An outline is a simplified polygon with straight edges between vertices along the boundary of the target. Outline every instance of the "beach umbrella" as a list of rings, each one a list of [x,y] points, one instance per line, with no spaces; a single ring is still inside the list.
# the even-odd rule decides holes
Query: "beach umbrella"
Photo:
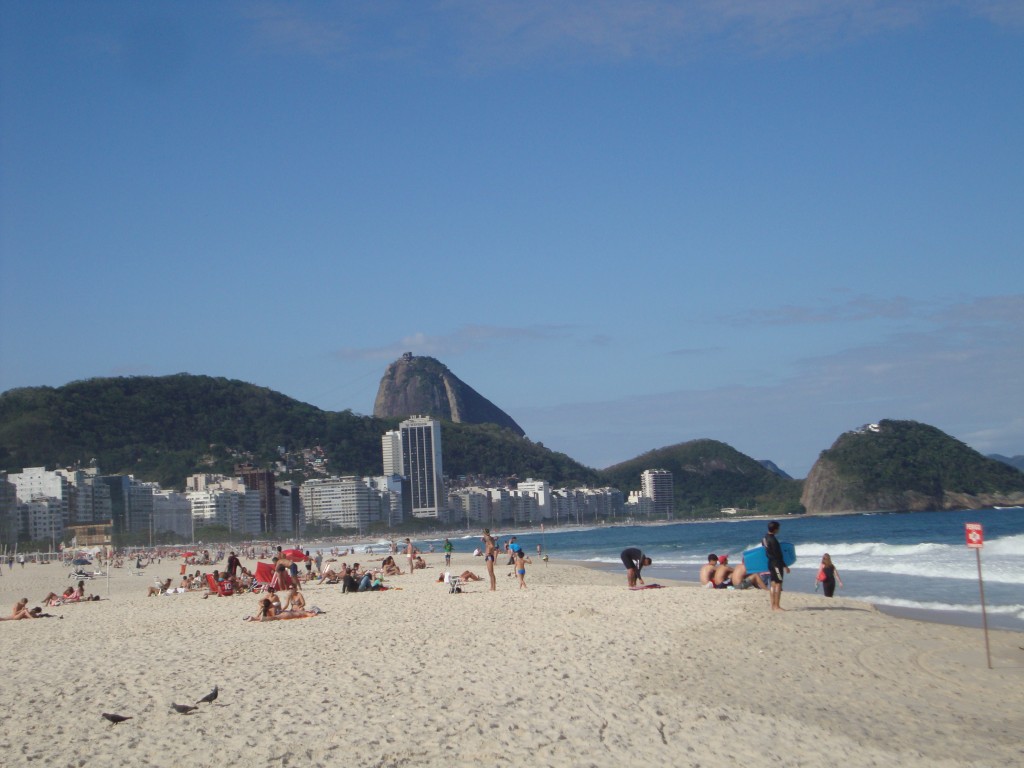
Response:
[[[305,554],[300,550],[296,549],[290,549],[286,550],[283,550],[282,555],[290,560],[295,561],[304,561],[306,558]]]
[[[195,552],[189,551],[187,551],[182,553],[183,558],[184,557],[191,557],[195,555]]]
[[[84,558],[77,558],[72,561],[72,564],[77,565],[87,565],[91,564],[91,560]]]

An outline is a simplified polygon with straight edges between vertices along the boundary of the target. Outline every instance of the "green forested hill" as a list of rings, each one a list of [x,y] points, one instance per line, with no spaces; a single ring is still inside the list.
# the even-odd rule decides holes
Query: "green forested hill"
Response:
[[[809,511],[822,512],[964,508],[1016,502],[1017,495],[1024,493],[1024,473],[1001,462],[988,458],[934,427],[911,421],[884,420],[876,424],[841,435],[830,449],[823,451],[805,482],[803,501]]]
[[[344,412],[326,412],[262,387],[235,380],[180,374],[174,376],[107,378],[78,381],[58,388],[38,387],[11,390],[0,395],[0,467],[13,472],[29,466],[68,466],[95,458],[104,473],[130,473],[141,479],[158,481],[166,487],[180,487],[186,476],[198,472],[231,472],[236,463],[248,460],[261,467],[279,459],[279,446],[293,452],[321,445],[328,460],[327,471],[333,474],[376,475],[382,471],[381,436],[399,422]],[[443,429],[445,472],[450,475],[474,473],[497,476],[529,473],[556,482],[594,482],[597,473],[562,455],[494,426],[445,423]]]
[[[781,477],[754,460],[724,443],[708,439],[701,439],[653,450],[633,459],[608,468],[602,474],[606,481],[626,491],[640,488],[640,474],[646,469],[664,469],[672,472],[677,513],[684,515],[717,513],[721,507],[738,507],[755,510],[760,514],[779,515],[802,512],[799,501],[802,483]]]

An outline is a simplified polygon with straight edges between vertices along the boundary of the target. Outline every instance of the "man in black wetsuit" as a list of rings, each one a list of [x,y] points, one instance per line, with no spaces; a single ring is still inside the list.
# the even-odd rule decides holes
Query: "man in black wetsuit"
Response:
[[[651,564],[652,560],[648,557],[638,548],[627,548],[621,552],[621,559],[627,570],[627,577],[628,583],[631,588],[636,586],[637,582],[644,583],[641,577],[641,571],[643,567]]]
[[[772,610],[786,610],[781,608],[780,604],[784,573],[789,573],[790,569],[785,564],[781,547],[775,535],[781,525],[776,521],[771,521],[768,525],[767,533],[762,540],[762,545],[765,549],[767,557],[769,573],[769,580],[770,604]]]

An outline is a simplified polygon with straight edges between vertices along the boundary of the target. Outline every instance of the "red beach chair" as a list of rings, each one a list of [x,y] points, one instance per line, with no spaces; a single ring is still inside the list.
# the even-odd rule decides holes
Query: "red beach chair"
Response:
[[[269,563],[258,562],[254,574],[252,591],[255,593],[265,592],[269,586],[278,587],[274,584],[275,578],[275,573],[273,565]]]
[[[230,596],[234,594],[232,583],[229,581],[217,582],[212,574],[206,574],[206,577],[211,593],[215,593],[219,596]]]

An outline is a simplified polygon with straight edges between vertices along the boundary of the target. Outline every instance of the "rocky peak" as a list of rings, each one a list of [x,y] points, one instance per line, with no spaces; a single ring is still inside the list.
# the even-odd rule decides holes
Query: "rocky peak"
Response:
[[[374,405],[373,416],[381,418],[402,418],[421,414],[458,423],[479,424],[489,423],[511,430],[521,436],[526,435],[521,427],[507,414],[453,374],[445,365],[430,357],[417,357],[408,352],[388,366],[381,380]]]

